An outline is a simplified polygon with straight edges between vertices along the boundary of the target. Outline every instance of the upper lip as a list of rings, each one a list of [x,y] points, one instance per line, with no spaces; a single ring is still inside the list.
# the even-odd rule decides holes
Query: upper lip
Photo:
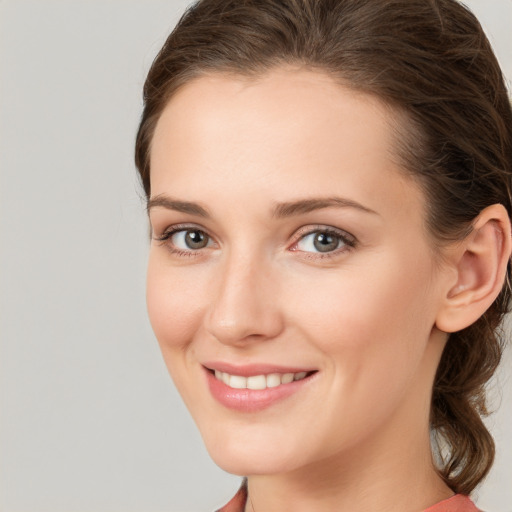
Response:
[[[238,365],[226,362],[216,361],[212,361],[210,362],[204,362],[203,366],[210,370],[218,371],[234,375],[247,377],[259,375],[265,375],[275,373],[283,374],[288,373],[310,372],[315,370],[314,368],[299,366],[287,366],[263,363],[257,363],[242,365]]]

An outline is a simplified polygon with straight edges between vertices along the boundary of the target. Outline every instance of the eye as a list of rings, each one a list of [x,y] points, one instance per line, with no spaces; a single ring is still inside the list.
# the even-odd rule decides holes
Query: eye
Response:
[[[207,247],[212,244],[211,238],[203,230],[192,227],[187,228],[176,226],[166,231],[162,235],[157,237],[156,239],[168,246],[171,251],[177,253],[190,253]]]
[[[341,250],[344,248],[352,247],[355,245],[355,241],[344,234],[331,229],[319,229],[308,233],[301,237],[298,242],[294,245],[293,250],[297,250],[312,253],[329,253]]]
[[[196,250],[204,248],[208,245],[210,240],[208,236],[203,231],[195,229],[188,229],[174,232],[169,238],[170,242],[178,249],[183,250]]]

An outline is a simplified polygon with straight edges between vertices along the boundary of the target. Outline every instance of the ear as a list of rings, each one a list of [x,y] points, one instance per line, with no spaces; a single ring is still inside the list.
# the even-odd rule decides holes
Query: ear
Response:
[[[506,278],[507,268],[511,253],[512,242],[511,237],[511,224],[506,209],[500,204],[494,204],[483,210],[474,222],[472,232],[461,242],[454,244],[448,255],[449,263],[455,269],[454,278],[448,282],[436,320],[436,326],[442,331],[450,333],[466,328],[480,318],[491,305],[499,294]]]

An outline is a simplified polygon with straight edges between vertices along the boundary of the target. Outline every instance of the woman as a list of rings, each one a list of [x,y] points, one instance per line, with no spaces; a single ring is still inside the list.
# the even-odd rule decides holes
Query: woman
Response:
[[[486,414],[484,386],[497,367],[502,349],[498,328],[510,298],[511,211],[512,113],[500,68],[476,18],[455,0],[202,0],[187,10],[153,63],[144,88],[145,106],[137,137],[136,161],[147,197],[152,237],[148,271],[147,298],[150,319],[170,372],[216,464],[230,473],[247,476],[240,490],[223,511],[331,510],[372,511],[476,511],[469,495],[491,469],[495,445],[480,417]]]

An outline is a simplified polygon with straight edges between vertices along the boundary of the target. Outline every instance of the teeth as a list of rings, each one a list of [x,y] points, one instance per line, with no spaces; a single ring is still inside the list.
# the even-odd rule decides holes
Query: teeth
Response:
[[[279,386],[282,382],[281,381],[281,375],[279,374],[268,374],[266,378],[266,386],[269,387],[275,387]]]
[[[287,373],[282,376],[282,383],[284,384],[292,382],[294,379],[294,374],[292,373]]]
[[[240,389],[247,388],[247,378],[242,376],[231,375],[229,379],[229,386],[236,389]]]
[[[266,377],[263,375],[260,375],[256,376],[252,376],[247,378],[247,388],[249,389],[258,390],[265,389],[266,387]],[[231,379],[233,378],[232,376]]]
[[[247,377],[233,375],[215,370],[215,377],[231,388],[238,389],[262,390],[268,388],[276,387],[282,384],[286,384],[306,378],[307,372],[289,373],[282,374],[276,373],[265,375],[259,375]]]

